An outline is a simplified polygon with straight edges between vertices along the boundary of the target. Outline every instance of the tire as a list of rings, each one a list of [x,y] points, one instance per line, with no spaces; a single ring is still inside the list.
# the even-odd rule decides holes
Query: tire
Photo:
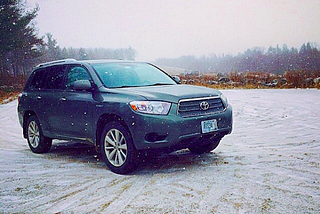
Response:
[[[135,147],[131,136],[127,128],[120,123],[115,121],[112,121],[105,126],[102,132],[100,139],[100,143],[101,153],[104,161],[110,170],[115,173],[120,174],[125,174],[129,173],[133,171],[137,168],[139,161],[139,157],[138,152]]]
[[[208,153],[217,148],[221,140],[221,138],[217,138],[219,139],[213,139],[213,142],[212,143],[204,144],[197,146],[192,146],[188,148],[192,153],[199,154]]]
[[[35,116],[31,116],[28,120],[26,124],[26,134],[29,147],[33,153],[45,153],[49,151],[51,147],[52,143],[52,139],[48,138],[44,136],[41,128],[40,123],[37,117]]]

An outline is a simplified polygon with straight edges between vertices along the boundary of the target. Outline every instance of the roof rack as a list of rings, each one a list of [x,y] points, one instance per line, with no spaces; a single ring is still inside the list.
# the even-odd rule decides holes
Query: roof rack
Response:
[[[51,62],[42,63],[36,66],[37,67],[42,67],[48,65],[59,63],[68,62],[74,62],[78,60],[74,59],[61,59],[63,60],[49,61]]]

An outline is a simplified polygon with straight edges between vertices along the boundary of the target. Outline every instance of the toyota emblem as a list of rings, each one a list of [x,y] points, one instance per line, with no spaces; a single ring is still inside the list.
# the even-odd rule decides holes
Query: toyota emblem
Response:
[[[200,108],[205,111],[206,110],[208,110],[210,105],[209,104],[208,102],[204,101],[200,103]]]

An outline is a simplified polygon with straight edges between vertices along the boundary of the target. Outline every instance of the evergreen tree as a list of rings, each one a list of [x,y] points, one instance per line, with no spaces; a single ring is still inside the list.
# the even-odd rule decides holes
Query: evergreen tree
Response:
[[[15,77],[19,72],[23,72],[27,64],[32,64],[34,58],[40,56],[39,47],[43,44],[43,40],[36,35],[36,31],[35,26],[31,23],[37,15],[38,7],[30,11],[26,11],[25,2],[21,0],[1,0],[0,3],[0,66],[0,72],[12,72]]]
[[[80,48],[79,51],[79,60],[85,60],[89,59],[87,54],[84,48]]]
[[[50,33],[47,33],[46,36],[46,41],[44,55],[45,61],[50,61],[57,60],[62,58],[61,54],[61,50],[59,46],[57,46],[57,40],[52,37],[54,36]]]

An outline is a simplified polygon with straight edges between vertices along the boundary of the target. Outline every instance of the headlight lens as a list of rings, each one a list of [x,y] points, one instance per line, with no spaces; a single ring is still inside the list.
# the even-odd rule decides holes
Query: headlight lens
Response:
[[[228,105],[228,101],[226,96],[222,94],[221,93],[220,98],[221,98],[223,103],[224,103],[225,107],[229,106]]]
[[[135,111],[148,114],[167,115],[170,109],[171,105],[171,103],[159,101],[131,101],[130,104],[131,108]]]

